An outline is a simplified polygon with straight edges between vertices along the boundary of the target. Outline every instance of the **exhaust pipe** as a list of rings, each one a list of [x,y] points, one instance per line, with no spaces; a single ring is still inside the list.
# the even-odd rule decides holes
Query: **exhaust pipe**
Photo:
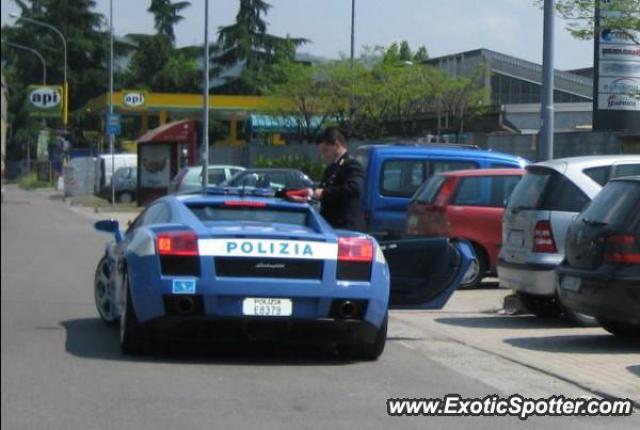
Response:
[[[189,297],[184,297],[179,300],[176,305],[176,309],[179,314],[184,314],[182,315],[193,313],[194,309],[194,303],[193,298]]]
[[[339,313],[340,317],[345,318],[353,318],[355,314],[357,309],[356,305],[352,302],[347,300],[347,301],[342,302],[340,306],[339,307]]]

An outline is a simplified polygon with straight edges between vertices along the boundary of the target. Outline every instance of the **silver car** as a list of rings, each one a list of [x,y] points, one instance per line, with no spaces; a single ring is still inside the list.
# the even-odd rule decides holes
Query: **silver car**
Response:
[[[202,166],[192,166],[181,169],[176,175],[170,183],[168,189],[169,193],[188,193],[201,190],[203,185]],[[208,181],[209,185],[219,185],[223,182],[230,179],[236,174],[246,169],[243,167],[232,165],[208,165]]]
[[[498,258],[497,272],[501,286],[513,289],[520,297],[526,309],[539,316],[553,316],[562,313],[579,322],[587,322],[586,318],[563,308],[556,295],[557,277],[555,270],[564,258],[566,232],[572,221],[611,178],[640,174],[640,155],[618,155],[613,156],[590,156],[558,159],[533,164],[526,167],[527,173],[514,189],[504,213],[503,222],[503,243]]]

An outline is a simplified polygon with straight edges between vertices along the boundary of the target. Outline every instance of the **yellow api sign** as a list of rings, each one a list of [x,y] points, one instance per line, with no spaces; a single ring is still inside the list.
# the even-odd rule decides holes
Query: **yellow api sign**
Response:
[[[64,103],[63,98],[63,91],[61,86],[51,86],[33,85],[28,87],[28,109],[31,116],[38,117],[60,117],[62,113]]]
[[[144,91],[128,90],[123,91],[123,107],[130,109],[140,109],[145,107],[146,98],[146,94]]]

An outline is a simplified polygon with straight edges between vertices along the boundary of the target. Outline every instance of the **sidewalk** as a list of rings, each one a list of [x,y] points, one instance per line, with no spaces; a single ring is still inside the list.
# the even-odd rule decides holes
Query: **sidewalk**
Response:
[[[527,315],[508,316],[496,314],[496,310],[501,308],[503,297],[511,292],[503,289],[458,290],[444,309],[440,311],[392,311],[392,319],[429,333],[450,338],[470,347],[492,354],[571,383],[600,396],[607,397],[630,398],[640,408],[640,341],[616,338],[600,328],[590,328],[574,327],[560,319],[542,319]]]

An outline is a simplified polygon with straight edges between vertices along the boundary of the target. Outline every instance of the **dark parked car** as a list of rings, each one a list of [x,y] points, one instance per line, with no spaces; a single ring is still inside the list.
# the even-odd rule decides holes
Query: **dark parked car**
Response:
[[[308,176],[301,171],[296,169],[264,168],[255,168],[251,169],[247,169],[238,173],[234,176],[221,184],[222,186],[235,187],[244,187],[248,189],[259,188],[270,188],[276,190],[287,188],[292,189],[313,188],[314,184]]]
[[[559,296],[563,305],[578,312],[594,316],[607,331],[617,335],[640,336],[640,175],[612,180],[607,184],[586,209],[577,217],[568,230],[567,234],[564,260],[557,270],[559,279]]]

